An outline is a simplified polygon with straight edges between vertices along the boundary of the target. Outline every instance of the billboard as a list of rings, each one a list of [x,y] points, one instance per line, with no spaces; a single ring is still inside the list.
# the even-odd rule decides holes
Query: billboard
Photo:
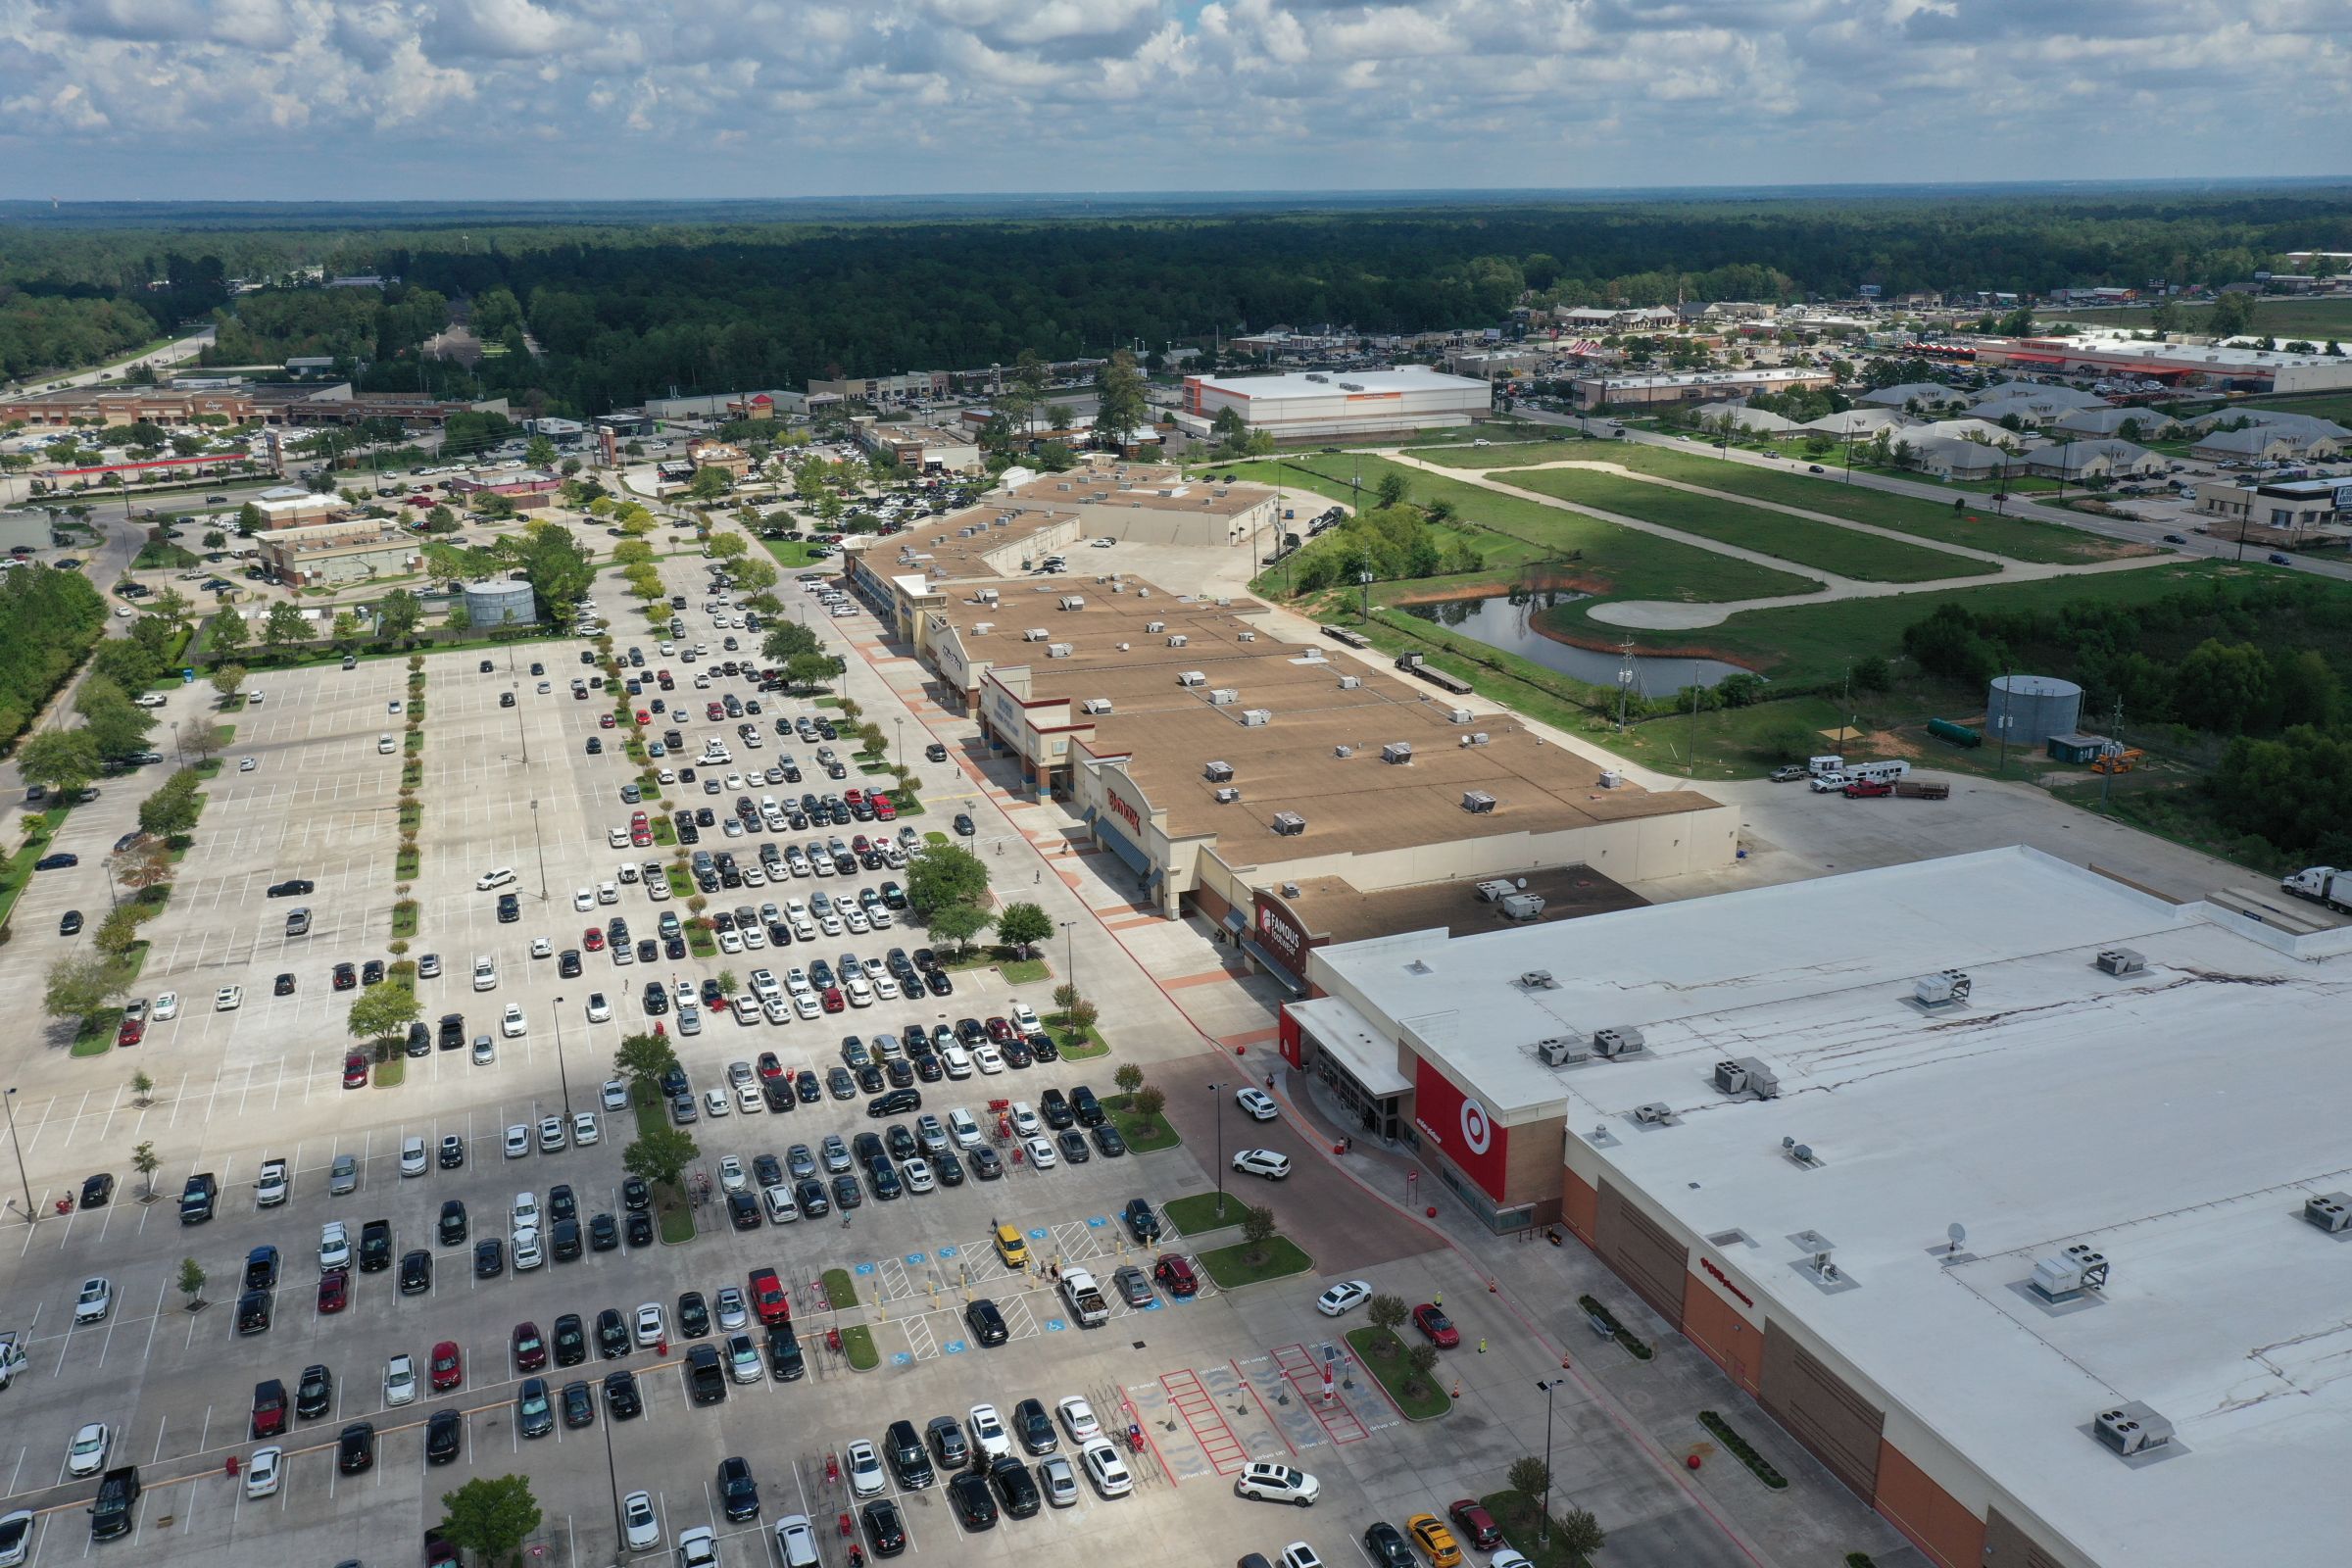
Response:
[[[1439,1150],[1495,1202],[1504,1202],[1507,1129],[1496,1124],[1482,1101],[1459,1090],[1426,1059],[1419,1059],[1415,1075],[1415,1126],[1425,1143]]]

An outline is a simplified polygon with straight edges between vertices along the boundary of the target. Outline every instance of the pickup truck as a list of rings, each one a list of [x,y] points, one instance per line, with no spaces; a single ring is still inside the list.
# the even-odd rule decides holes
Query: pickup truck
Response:
[[[1064,1272],[1060,1282],[1060,1292],[1081,1329],[1097,1327],[1107,1321],[1109,1314],[1107,1304],[1101,1293],[1093,1276],[1085,1270],[1073,1269]]]
[[[277,1206],[285,1202],[290,1191],[290,1168],[287,1160],[281,1157],[273,1157],[263,1160],[256,1186],[256,1200],[258,1207]]]
[[[115,1540],[129,1533],[133,1527],[136,1503],[142,1490],[137,1466],[123,1466],[103,1473],[94,1504],[90,1508],[92,1541]]]

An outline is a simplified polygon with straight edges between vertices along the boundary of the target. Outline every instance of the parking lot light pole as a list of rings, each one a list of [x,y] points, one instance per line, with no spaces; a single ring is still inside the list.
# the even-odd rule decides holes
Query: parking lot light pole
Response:
[[[1076,990],[1074,951],[1074,931],[1076,923],[1075,919],[1058,922],[1067,934],[1066,960],[1066,983],[1071,986],[1074,994]]]
[[[539,823],[539,803],[535,798],[530,801],[531,820],[534,832],[535,849],[541,877],[539,895],[543,903],[548,902],[549,896],[546,878],[544,856],[544,846]]]
[[[561,1016],[564,999],[559,995],[555,1000],[558,1010],[555,1016],[555,1031],[559,1061],[560,1084],[562,1089],[565,1118],[568,1123],[572,1114],[568,1095],[568,1085],[562,1037]]]
[[[1220,1082],[1206,1086],[1214,1099],[1216,1129],[1216,1216],[1222,1220],[1225,1204],[1223,1177],[1226,1168],[1222,1151],[1222,1110],[1225,1090],[1230,1086]]]
[[[617,1549],[623,1552],[627,1551],[625,1528],[622,1517],[616,1465],[611,1434],[612,1424],[609,1408],[606,1420],[600,1423],[604,1430],[608,1461],[609,1489],[612,1504]]]
[[[23,1157],[22,1146],[14,1119],[14,1100],[18,1093],[17,1086],[8,1086],[0,1102],[5,1103],[8,1127],[24,1192],[24,1206],[28,1226],[37,1224],[39,1216],[33,1204]]]
[[[1549,1502],[1551,1492],[1552,1441],[1553,1436],[1552,1413],[1552,1393],[1565,1382],[1564,1377],[1538,1381],[1537,1386],[1546,1396],[1546,1429],[1544,1462],[1545,1481],[1540,1518],[1538,1544],[1540,1547],[1548,1544],[1549,1513]]]

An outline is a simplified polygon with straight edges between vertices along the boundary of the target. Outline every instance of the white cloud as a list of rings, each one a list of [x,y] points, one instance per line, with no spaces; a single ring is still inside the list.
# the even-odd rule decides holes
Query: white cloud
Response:
[[[1383,188],[2075,177],[2336,172],[2352,82],[2342,0],[0,0],[0,48],[8,59],[0,139],[36,155],[45,178],[94,196],[150,194],[159,147],[194,166],[202,193],[227,197],[777,195],[1061,188]],[[303,158],[284,158],[286,130],[301,130]]]

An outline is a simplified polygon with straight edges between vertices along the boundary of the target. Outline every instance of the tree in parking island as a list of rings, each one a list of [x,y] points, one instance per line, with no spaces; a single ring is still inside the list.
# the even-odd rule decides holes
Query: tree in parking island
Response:
[[[472,1552],[486,1563],[501,1563],[510,1558],[540,1526],[544,1515],[526,1479],[513,1474],[495,1478],[478,1478],[442,1496],[444,1516],[439,1528],[442,1536],[454,1545]]]
[[[202,1304],[202,1294],[208,1279],[206,1272],[194,1257],[187,1257],[182,1260],[177,1275],[176,1286],[186,1298],[186,1306],[191,1311]]]
[[[249,672],[244,664],[234,662],[216,665],[207,678],[223,704],[236,698],[243,688]]]
[[[141,1142],[134,1150],[131,1161],[134,1168],[142,1178],[142,1198],[151,1200],[154,1197],[154,1175],[161,1167],[162,1161],[152,1142]]]
[[[59,797],[71,797],[98,776],[104,763],[96,741],[86,730],[58,728],[38,731],[23,740],[16,757],[21,777],[27,783],[43,785]]]
[[[786,664],[796,657],[818,654],[821,649],[821,641],[809,628],[797,622],[788,621],[771,629],[762,642],[761,651],[770,660],[779,664]]]
[[[44,979],[43,1009],[53,1019],[85,1019],[127,995],[130,985],[123,965],[119,959],[98,954],[63,956],[51,964]]]
[[[240,612],[224,607],[209,620],[206,641],[207,655],[217,662],[235,659],[251,645],[250,629]]]
[[[652,1130],[628,1145],[622,1153],[624,1170],[653,1184],[675,1187],[686,1168],[700,1157],[700,1147],[691,1135],[677,1128],[664,1127]]]
[[[1019,957],[1033,956],[1033,949],[1051,938],[1054,927],[1049,914],[1037,904],[1023,901],[1007,904],[999,913],[995,922],[998,942],[1018,951]]]
[[[680,1062],[668,1038],[649,1033],[637,1033],[624,1038],[614,1055],[614,1069],[635,1088],[650,1088],[657,1085],[662,1076]]]
[[[281,601],[271,606],[265,617],[263,632],[263,647],[271,655],[282,656],[310,637],[311,627],[299,609],[289,602]]]
[[[350,1006],[347,1031],[355,1038],[370,1041],[380,1049],[421,1017],[421,1006],[414,993],[406,987],[385,980],[365,988]]]

